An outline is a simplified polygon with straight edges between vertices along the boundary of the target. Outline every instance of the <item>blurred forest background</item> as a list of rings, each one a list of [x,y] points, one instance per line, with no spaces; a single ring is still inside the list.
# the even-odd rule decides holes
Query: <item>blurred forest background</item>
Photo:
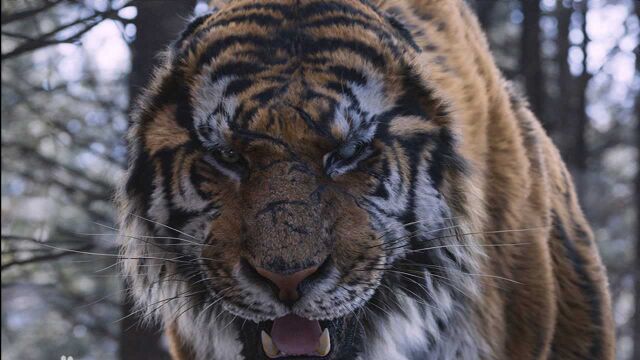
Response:
[[[195,0],[3,0],[1,5],[2,115],[2,208],[1,244],[2,292],[1,327],[2,359],[48,359],[71,355],[76,359],[166,359],[166,346],[158,329],[137,327],[138,315],[126,317],[131,305],[124,299],[125,287],[117,272],[112,197],[113,184],[122,174],[126,156],[123,135],[127,127],[130,101],[147,81],[158,52],[174,38],[193,14],[206,11],[206,4]],[[634,302],[634,294],[640,294],[640,178],[638,159],[640,148],[640,3],[635,0],[468,0],[477,11],[503,74],[527,92],[533,109],[555,141],[573,173],[585,211],[595,231],[610,278],[618,337],[618,359],[640,359],[640,302]],[[63,249],[101,254],[91,256],[70,252]]]

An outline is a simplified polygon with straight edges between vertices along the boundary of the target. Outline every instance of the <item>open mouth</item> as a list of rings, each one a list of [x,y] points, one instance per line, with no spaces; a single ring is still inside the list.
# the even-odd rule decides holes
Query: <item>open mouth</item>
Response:
[[[293,356],[324,357],[331,351],[331,344],[329,330],[328,328],[322,329],[319,321],[306,319],[293,314],[290,314],[283,317],[274,319],[270,334],[263,330],[261,334],[262,347],[267,357],[272,359]]]

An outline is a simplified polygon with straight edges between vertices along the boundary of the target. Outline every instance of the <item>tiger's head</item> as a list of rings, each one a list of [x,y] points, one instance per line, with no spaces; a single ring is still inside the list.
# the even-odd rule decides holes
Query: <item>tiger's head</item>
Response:
[[[469,166],[456,150],[456,131],[451,111],[428,84],[426,72],[416,59],[421,55],[409,33],[397,21],[363,1],[293,1],[236,1],[220,10],[195,19],[167,52],[163,65],[139,103],[129,135],[130,165],[120,196],[122,259],[133,293],[142,310],[173,326],[197,358],[233,359],[300,358],[355,359],[375,347],[402,342],[421,350],[428,337],[410,337],[411,331],[423,331],[436,338],[460,312],[458,306],[464,293],[451,290],[458,286],[473,293],[473,285],[459,274],[473,270],[476,255],[463,234],[469,214],[465,209],[464,175]]]

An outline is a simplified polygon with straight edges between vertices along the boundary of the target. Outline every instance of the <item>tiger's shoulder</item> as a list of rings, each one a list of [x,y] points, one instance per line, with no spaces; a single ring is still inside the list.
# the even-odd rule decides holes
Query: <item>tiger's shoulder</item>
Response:
[[[476,216],[477,226],[487,232],[499,232],[484,237],[488,259],[484,264],[486,274],[494,274],[518,281],[522,285],[509,285],[507,291],[497,291],[484,287],[478,321],[485,323],[494,352],[510,358],[525,358],[522,354],[530,354],[531,358],[590,359],[612,359],[614,355],[613,324],[606,272],[600,259],[593,234],[580,207],[571,177],[558,151],[530,110],[525,97],[503,78],[496,66],[484,34],[475,16],[462,0],[391,0],[380,3],[381,8],[398,19],[410,32],[422,51],[415,61],[423,63],[425,81],[448,103],[452,113],[458,120],[459,150],[473,166],[465,185],[476,200],[467,203]],[[519,244],[523,246],[492,247],[496,244]],[[498,233],[509,228],[523,231]],[[541,231],[525,231],[528,229],[545,229]]]

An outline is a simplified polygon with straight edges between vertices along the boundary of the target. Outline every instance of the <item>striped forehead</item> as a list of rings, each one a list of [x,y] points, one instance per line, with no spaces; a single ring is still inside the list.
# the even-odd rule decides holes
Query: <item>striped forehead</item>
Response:
[[[370,140],[374,135],[377,116],[392,109],[394,104],[394,97],[386,88],[384,78],[375,74],[369,74],[360,82],[345,80],[340,82],[340,91],[327,96],[327,88],[313,85],[301,80],[294,83],[281,84],[279,89],[269,96],[262,96],[257,100],[252,96],[235,93],[232,88],[241,77],[234,74],[212,81],[208,75],[199,76],[198,84],[193,88],[192,103],[194,124],[198,135],[205,145],[216,146],[223,145],[233,129],[240,129],[265,131],[272,128],[277,129],[281,127],[265,126],[265,122],[270,123],[274,122],[274,112],[278,119],[286,118],[286,114],[296,114],[288,118],[296,118],[306,125],[298,128],[309,130],[322,128],[327,136],[335,140],[342,141],[355,138],[362,140]],[[256,88],[264,88],[258,84]]]
[[[239,1],[222,11],[195,21],[196,25],[183,34],[181,48],[192,77],[191,98],[195,126],[202,141],[214,145],[223,142],[231,127],[250,128],[261,112],[275,103],[285,103],[307,111],[313,121],[321,122],[335,138],[370,137],[373,133],[375,116],[389,109],[393,102],[387,78],[400,55],[401,47],[382,17],[366,4],[358,1],[307,1],[299,5],[294,1],[258,3]]]

